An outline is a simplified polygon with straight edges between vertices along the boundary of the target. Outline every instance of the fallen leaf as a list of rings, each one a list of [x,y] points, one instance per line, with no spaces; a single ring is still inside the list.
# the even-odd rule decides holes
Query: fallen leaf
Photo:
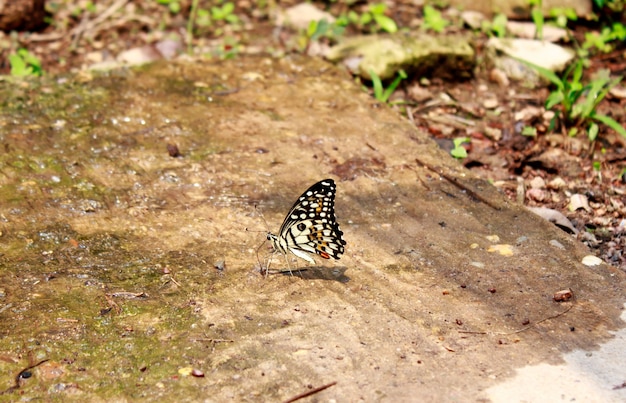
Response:
[[[582,208],[588,212],[592,211],[591,210],[590,205],[589,207],[588,199],[585,195],[579,194],[575,194],[570,197],[570,202],[568,205],[568,209],[571,211],[575,211],[581,208]]]
[[[570,221],[561,213],[559,211],[544,207],[527,207],[530,211],[551,222],[558,226],[562,229],[574,234],[578,234],[578,229],[574,228]]]

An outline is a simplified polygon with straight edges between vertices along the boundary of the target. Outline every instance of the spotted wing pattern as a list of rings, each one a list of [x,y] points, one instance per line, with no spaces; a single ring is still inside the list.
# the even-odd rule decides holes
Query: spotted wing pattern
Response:
[[[340,255],[344,253],[344,247],[346,243],[343,239],[343,233],[335,220],[334,204],[336,189],[335,182],[331,179],[325,179],[314,184],[300,196],[287,215],[277,236],[271,233],[267,233],[267,239],[271,241],[275,250],[285,254],[289,251],[310,263],[315,264],[315,262],[309,254],[316,254],[326,259],[330,258],[339,259]]]

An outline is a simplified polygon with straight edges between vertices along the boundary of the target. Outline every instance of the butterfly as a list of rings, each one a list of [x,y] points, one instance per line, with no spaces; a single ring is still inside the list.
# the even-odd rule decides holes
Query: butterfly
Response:
[[[325,179],[314,184],[301,195],[292,207],[282,223],[278,235],[268,232],[267,238],[271,243],[274,250],[286,255],[288,251],[312,264],[316,264],[310,254],[316,254],[325,259],[332,257],[337,260],[343,254],[346,243],[343,238],[343,233],[340,229],[335,217],[334,204],[336,189],[335,182],[331,179]]]

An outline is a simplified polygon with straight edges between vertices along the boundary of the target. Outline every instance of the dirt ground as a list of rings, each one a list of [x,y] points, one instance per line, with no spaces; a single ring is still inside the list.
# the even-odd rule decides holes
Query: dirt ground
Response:
[[[2,241],[0,280],[0,370],[3,374],[1,402],[17,397],[100,401],[145,399],[164,401],[285,400],[330,384],[313,399],[380,401],[487,400],[486,390],[513,375],[515,368],[533,364],[562,362],[561,352],[595,348],[621,326],[625,274],[608,265],[589,267],[580,263],[589,250],[566,233],[504,197],[492,186],[468,172],[407,121],[371,99],[339,71],[311,58],[243,58],[210,64],[169,63],[75,80],[34,82],[17,90],[9,84],[0,89],[8,104],[3,119]],[[290,259],[293,275],[261,275],[270,251],[263,242],[267,229],[275,232],[295,198],[311,183],[328,176],[337,178],[336,213],[347,243],[342,259],[312,267]],[[573,298],[555,297],[561,290],[571,290]],[[274,267],[285,267],[280,256],[274,256]]]

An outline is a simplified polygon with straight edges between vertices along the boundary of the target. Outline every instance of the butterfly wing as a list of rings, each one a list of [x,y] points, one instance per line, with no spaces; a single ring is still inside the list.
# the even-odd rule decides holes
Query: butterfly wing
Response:
[[[339,259],[340,255],[344,253],[344,247],[346,243],[343,239],[343,234],[335,218],[334,205],[336,186],[332,179],[325,179],[313,185],[302,194],[292,207],[281,226],[278,237],[283,250],[289,250],[297,256],[312,263],[315,263],[306,253],[316,254],[326,259],[330,258]]]

